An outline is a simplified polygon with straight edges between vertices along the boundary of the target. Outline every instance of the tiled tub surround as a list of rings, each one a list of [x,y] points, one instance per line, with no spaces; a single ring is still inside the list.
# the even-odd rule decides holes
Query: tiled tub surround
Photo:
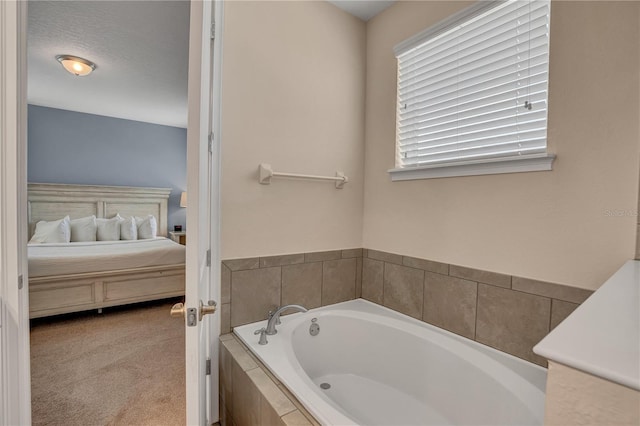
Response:
[[[551,330],[593,293],[589,290],[442,263],[374,250],[364,249],[363,253],[362,298],[382,305],[529,361],[545,366],[547,360],[533,353],[532,348]]]
[[[220,337],[220,394],[221,426],[230,426],[261,425],[275,426],[279,425],[304,426],[319,425],[314,419],[295,398],[241,342],[232,334],[225,334]]]
[[[233,327],[265,319],[268,312],[276,307],[291,303],[300,304],[310,309],[360,297],[546,367],[546,360],[534,354],[531,348],[593,293],[589,290],[474,269],[369,249],[347,249],[341,250],[228,260],[222,261],[221,298],[222,334],[229,333]]]
[[[300,304],[310,309],[357,298],[361,296],[362,248],[340,250],[227,260],[222,260],[221,271],[221,334],[229,333],[233,327],[265,319],[268,312],[279,306],[290,304]]]

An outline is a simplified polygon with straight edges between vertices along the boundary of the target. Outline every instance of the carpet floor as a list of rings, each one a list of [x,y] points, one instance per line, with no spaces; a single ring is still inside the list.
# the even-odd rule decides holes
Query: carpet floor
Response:
[[[185,388],[184,323],[169,316],[170,307],[176,301],[162,301],[142,305],[105,309],[103,314],[87,313],[33,320],[31,326],[32,425],[185,425]]]

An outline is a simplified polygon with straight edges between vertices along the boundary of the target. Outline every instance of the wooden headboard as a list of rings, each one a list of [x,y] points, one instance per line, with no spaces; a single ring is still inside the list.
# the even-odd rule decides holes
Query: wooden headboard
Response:
[[[64,184],[28,183],[28,215],[29,231],[30,237],[35,229],[35,223],[41,220],[50,221],[60,219],[67,215],[72,219],[94,215],[101,218],[110,218],[119,213],[121,217],[155,215],[158,225],[158,235],[167,237],[168,214],[167,209],[171,188],[154,188]]]

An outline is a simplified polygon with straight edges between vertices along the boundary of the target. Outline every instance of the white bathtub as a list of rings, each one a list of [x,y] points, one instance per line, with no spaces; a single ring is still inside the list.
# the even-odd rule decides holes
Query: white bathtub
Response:
[[[283,317],[276,335],[268,336],[268,345],[260,345],[254,331],[266,325],[265,321],[234,328],[235,333],[322,424],[337,425],[542,425],[544,412],[544,392],[546,380],[546,369],[369,302],[360,299]],[[317,336],[310,336],[311,318],[316,318],[321,330]]]

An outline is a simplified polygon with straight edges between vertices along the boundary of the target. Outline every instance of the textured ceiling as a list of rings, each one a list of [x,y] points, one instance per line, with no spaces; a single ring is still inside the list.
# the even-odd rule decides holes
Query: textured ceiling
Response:
[[[189,20],[189,1],[39,1],[28,1],[28,100],[30,104],[179,127],[187,127],[187,87]],[[365,21],[391,5],[394,1],[372,0],[333,0],[330,2]],[[98,67],[87,77],[76,77],[63,70],[54,57],[60,54],[79,56],[94,62]]]
[[[28,8],[28,101],[32,104],[88,113],[180,127],[187,127],[187,87],[189,20],[189,1],[30,1]],[[65,71],[55,59],[57,54],[68,54],[85,58],[96,63],[97,69],[87,77],[76,77]]]

